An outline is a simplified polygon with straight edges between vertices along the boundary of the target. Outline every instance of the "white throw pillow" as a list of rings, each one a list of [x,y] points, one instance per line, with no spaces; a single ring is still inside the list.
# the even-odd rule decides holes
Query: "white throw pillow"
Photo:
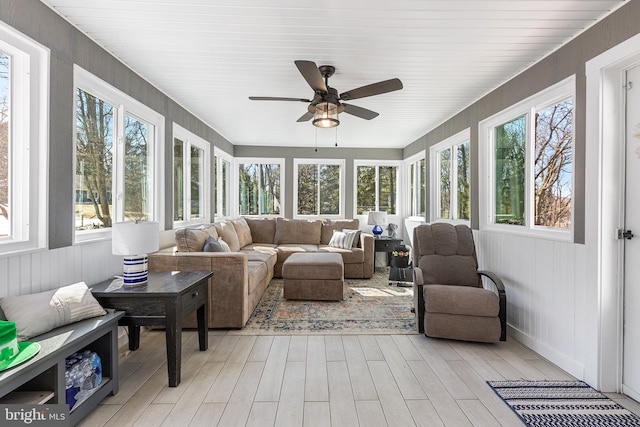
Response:
[[[1,297],[0,304],[7,320],[16,322],[18,339],[24,340],[49,331],[61,326],[81,320],[106,314],[105,310],[92,295],[85,282],[80,282],[60,288],[35,294]]]
[[[346,231],[335,231],[334,229],[333,234],[328,246],[333,247],[345,249],[351,249],[354,240],[358,230],[349,231],[345,232]]]
[[[222,248],[223,249],[222,252],[231,252],[230,245],[221,238],[219,238],[218,241]]]

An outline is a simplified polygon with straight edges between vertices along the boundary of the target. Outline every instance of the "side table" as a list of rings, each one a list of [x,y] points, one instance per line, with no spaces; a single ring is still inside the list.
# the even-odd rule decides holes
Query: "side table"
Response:
[[[129,331],[129,350],[139,349],[140,326],[164,326],[166,330],[166,344],[169,387],[175,387],[180,383],[181,373],[181,361],[182,321],[196,310],[200,351],[204,351],[208,348],[209,282],[212,272],[177,272],[150,272],[147,283],[141,286],[123,287],[121,279],[108,280],[90,287],[93,295],[103,306],[126,312],[118,322],[119,326],[127,326]]]
[[[387,237],[380,236],[375,238],[375,247],[374,252],[387,252],[387,263],[390,264],[391,254],[393,252],[393,248],[397,245],[402,244],[402,239]],[[374,257],[374,270],[375,268],[375,255]]]

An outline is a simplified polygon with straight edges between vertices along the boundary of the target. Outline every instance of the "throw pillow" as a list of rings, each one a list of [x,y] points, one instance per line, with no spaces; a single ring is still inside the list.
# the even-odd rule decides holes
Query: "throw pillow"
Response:
[[[356,230],[351,230],[353,231],[347,233],[339,231],[334,231],[331,239],[328,246],[333,247],[345,249],[351,249],[356,232]]]
[[[222,252],[231,252],[231,249],[229,245],[221,238],[219,238],[218,241],[222,248],[223,249]]]
[[[80,282],[60,288],[35,294],[1,297],[0,304],[7,319],[16,323],[18,339],[24,340],[49,331],[64,325],[85,319],[107,314],[104,309],[93,296],[85,282]]]
[[[361,230],[343,229],[342,232],[349,233],[354,232],[354,237],[352,246],[353,248],[357,248],[361,247],[361,237],[360,239],[361,234]]]
[[[209,237],[206,242],[202,250],[204,252],[224,252],[224,249],[218,239],[212,238],[214,237]]]

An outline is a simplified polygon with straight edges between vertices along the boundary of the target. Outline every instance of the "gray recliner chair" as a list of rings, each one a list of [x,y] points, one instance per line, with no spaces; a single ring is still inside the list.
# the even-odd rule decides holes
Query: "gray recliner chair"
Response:
[[[421,224],[415,228],[413,240],[414,270],[414,308],[419,332],[431,337],[445,338],[468,341],[487,342],[506,341],[506,297],[504,285],[496,275],[488,271],[479,271],[472,230],[466,225],[454,225],[446,223]],[[484,289],[482,276],[489,278],[488,285],[491,289]]]

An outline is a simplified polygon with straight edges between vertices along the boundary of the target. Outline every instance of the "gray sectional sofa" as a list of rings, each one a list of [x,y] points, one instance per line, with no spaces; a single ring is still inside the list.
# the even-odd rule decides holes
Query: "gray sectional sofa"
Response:
[[[374,270],[374,239],[372,235],[362,232],[353,247],[346,249],[328,246],[334,231],[346,229],[357,230],[359,226],[358,219],[336,220],[294,220],[277,217],[262,218],[243,217],[195,227],[175,230],[176,245],[149,255],[149,271],[210,271],[215,272],[210,284],[210,301],[209,328],[227,328],[238,329],[244,326],[273,277],[282,277],[282,265],[291,254],[303,252],[318,252],[339,253],[343,258],[345,278],[372,278]],[[231,252],[204,252],[203,248],[209,237],[225,240]],[[195,317],[185,321],[185,327],[196,327]]]

